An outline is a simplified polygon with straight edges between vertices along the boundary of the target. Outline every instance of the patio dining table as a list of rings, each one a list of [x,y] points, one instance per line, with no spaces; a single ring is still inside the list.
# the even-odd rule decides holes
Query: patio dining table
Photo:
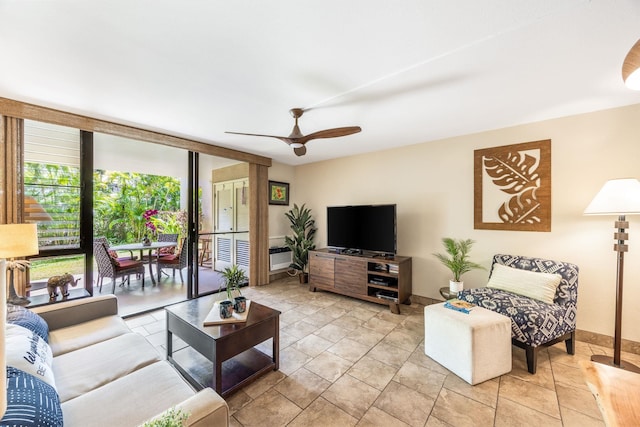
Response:
[[[141,243],[135,243],[112,246],[108,249],[116,251],[132,251],[140,250],[140,259],[144,261],[144,251],[148,250],[148,258],[149,270],[153,285],[157,284],[152,269],[153,257],[152,250],[157,250],[155,260],[158,278],[158,283],[160,280],[161,272],[158,267],[159,249],[177,246],[177,242],[152,242],[148,245]]]

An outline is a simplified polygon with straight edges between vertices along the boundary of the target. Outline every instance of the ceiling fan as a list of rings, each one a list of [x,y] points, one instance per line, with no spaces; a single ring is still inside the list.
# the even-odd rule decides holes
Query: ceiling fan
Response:
[[[294,148],[294,153],[298,156],[302,156],[307,152],[305,145],[310,140],[322,138],[332,138],[345,136],[360,132],[361,128],[358,126],[344,127],[328,129],[315,132],[308,135],[303,135],[300,130],[298,124],[298,119],[304,114],[304,109],[300,108],[294,108],[289,111],[295,120],[295,124],[289,136],[286,137],[282,136],[259,134],[235,132],[224,132],[231,134],[255,136],[277,138]]]

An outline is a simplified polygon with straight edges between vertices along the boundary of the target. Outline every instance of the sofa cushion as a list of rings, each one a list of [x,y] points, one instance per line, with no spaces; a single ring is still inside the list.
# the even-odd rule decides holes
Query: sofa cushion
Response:
[[[108,424],[114,426],[134,426],[142,424],[148,419],[194,395],[194,391],[166,361],[159,361],[77,397],[62,403],[62,410],[64,415],[65,427],[84,427],[96,424],[96,420],[108,420]],[[112,363],[117,364],[119,356],[115,356]]]
[[[7,304],[7,323],[17,324],[24,327],[34,332],[47,342],[48,342],[48,338],[49,330],[48,325],[42,317],[24,307],[11,304]]]
[[[553,274],[540,272],[536,272],[505,266],[501,264],[494,264],[492,271],[487,287],[506,291],[538,300],[549,304],[553,303],[557,288],[562,278],[559,274]]]
[[[63,427],[63,416],[58,396],[54,388],[30,374],[13,367],[6,367],[7,381],[7,409],[0,422],[1,426],[32,427]]]
[[[39,335],[32,331],[21,326],[13,324],[6,324],[6,331],[5,341],[6,349],[6,365],[19,369],[45,382],[55,388],[56,384],[54,378],[54,373],[52,369],[52,353],[49,346]]]
[[[49,338],[49,342],[54,357],[84,347],[113,338],[120,335],[131,332],[123,319],[118,316],[105,316],[97,319],[66,327],[50,331]]]
[[[55,357],[53,365],[53,369],[58,387],[58,391],[61,402],[64,402],[108,383],[150,364],[161,360],[158,351],[141,335],[132,332]]]

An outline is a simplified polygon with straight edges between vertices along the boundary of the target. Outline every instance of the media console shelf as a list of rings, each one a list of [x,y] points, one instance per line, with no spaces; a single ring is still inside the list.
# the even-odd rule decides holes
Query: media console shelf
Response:
[[[309,290],[314,292],[318,289],[332,292],[380,304],[389,305],[391,312],[400,314],[399,303],[409,304],[412,290],[412,257],[397,256],[392,258],[386,258],[362,255],[351,255],[332,252],[328,249],[322,249],[309,252]]]

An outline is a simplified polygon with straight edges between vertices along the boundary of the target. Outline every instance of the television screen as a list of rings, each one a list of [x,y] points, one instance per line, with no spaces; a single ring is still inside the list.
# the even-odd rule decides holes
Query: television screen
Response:
[[[396,254],[396,204],[389,205],[371,205],[327,207],[327,245],[336,248],[343,248],[374,252],[380,252],[390,254]]]

